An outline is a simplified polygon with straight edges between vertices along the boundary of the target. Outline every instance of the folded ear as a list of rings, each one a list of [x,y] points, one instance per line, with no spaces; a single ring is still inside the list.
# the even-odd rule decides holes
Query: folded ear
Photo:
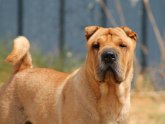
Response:
[[[133,29],[128,28],[130,27],[124,26],[122,27],[121,27],[127,35],[127,36],[136,41],[137,40],[137,36],[135,32],[133,31],[131,30]]]
[[[101,27],[98,26],[88,26],[85,28],[85,32],[86,40],[87,40]]]

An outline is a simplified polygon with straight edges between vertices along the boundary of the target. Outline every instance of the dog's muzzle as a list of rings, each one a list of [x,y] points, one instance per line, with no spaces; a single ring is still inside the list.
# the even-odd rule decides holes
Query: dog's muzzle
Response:
[[[117,83],[119,83],[123,80],[123,76],[122,75],[121,70],[118,63],[118,55],[116,51],[112,49],[110,49],[105,51],[101,54],[100,58],[101,57],[100,67],[98,69],[97,73],[101,81],[101,82],[105,82],[104,81],[106,77],[107,72],[111,72],[109,73],[113,74],[108,76],[114,76],[114,80],[115,79]]]

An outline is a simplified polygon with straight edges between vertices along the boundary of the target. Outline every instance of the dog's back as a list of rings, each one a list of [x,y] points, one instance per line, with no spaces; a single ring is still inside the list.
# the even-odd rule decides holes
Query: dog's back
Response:
[[[41,121],[49,118],[51,122],[54,117],[52,117],[54,114],[52,109],[53,109],[56,102],[51,99],[55,99],[55,92],[60,90],[60,86],[65,78],[67,77],[67,73],[58,72],[50,69],[38,68],[33,68],[31,56],[29,52],[30,45],[28,40],[24,37],[23,36],[16,38],[14,41],[14,47],[12,51],[6,59],[6,61],[11,63],[13,66],[13,74],[11,78],[8,83],[6,83],[1,87],[0,94],[0,124],[23,124],[26,122],[33,122],[33,118],[34,118],[44,124],[48,122]],[[38,95],[39,97],[41,99],[38,99]]]

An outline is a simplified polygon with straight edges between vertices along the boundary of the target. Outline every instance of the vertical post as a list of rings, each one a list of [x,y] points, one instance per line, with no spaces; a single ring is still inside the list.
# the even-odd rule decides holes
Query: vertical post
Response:
[[[142,60],[141,59],[142,70],[140,71],[145,72],[147,65],[147,57],[146,53],[144,49],[147,49],[148,48],[147,39],[147,17],[146,10],[144,5],[144,1],[142,0],[141,0],[142,2],[141,1],[142,6],[141,4],[142,8],[142,16],[141,20],[142,18],[141,23],[141,39],[142,45],[141,43],[142,47],[141,54],[141,58]]]
[[[17,24],[18,28],[17,31],[17,35],[23,35],[23,12],[24,14],[23,10],[24,11],[23,7],[24,9],[23,4],[23,0],[19,0],[17,1],[18,5],[17,12],[17,18],[18,16],[17,20]]]
[[[65,21],[64,23],[65,19],[64,21],[65,17],[65,0],[59,0],[59,5],[60,3],[59,8],[59,27],[60,25],[59,32],[59,39],[58,37],[59,41],[59,52],[61,67],[60,66],[61,70],[64,64],[65,52],[64,54],[65,50],[64,52],[65,42]]]
[[[104,27],[106,27],[106,16],[104,11],[102,7],[100,6],[101,15],[100,20],[100,25]],[[103,4],[104,2],[106,6],[107,2],[106,0],[102,0]]]

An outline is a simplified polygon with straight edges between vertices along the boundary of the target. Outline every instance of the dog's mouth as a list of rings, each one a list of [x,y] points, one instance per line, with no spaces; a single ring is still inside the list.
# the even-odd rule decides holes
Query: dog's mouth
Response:
[[[120,83],[125,80],[125,77],[124,77],[122,69],[120,69],[118,65],[115,63],[111,64],[105,66],[105,64],[102,68],[102,66],[98,67],[97,71],[97,75],[99,80],[99,82],[106,82],[106,80],[111,79],[113,78],[115,81],[115,83]]]

